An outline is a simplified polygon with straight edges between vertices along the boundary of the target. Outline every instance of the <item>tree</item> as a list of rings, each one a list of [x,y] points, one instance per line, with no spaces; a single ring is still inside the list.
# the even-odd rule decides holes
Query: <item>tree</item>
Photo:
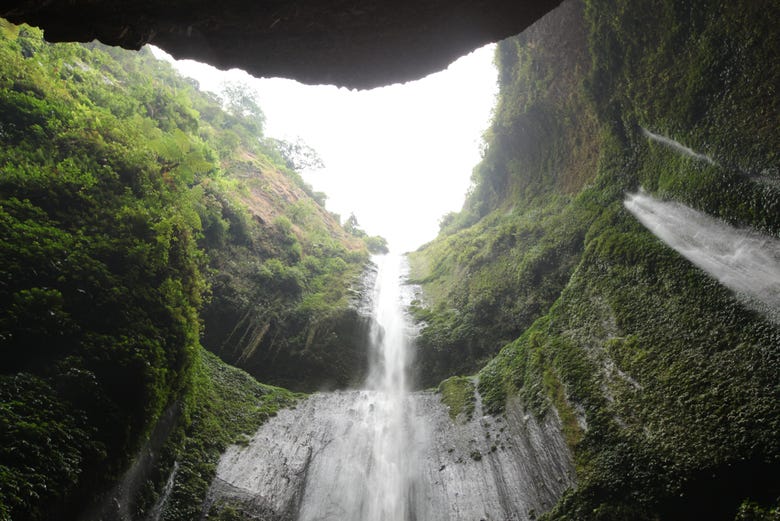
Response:
[[[259,105],[257,95],[250,85],[244,82],[228,82],[223,84],[220,96],[223,105],[226,111],[235,117],[242,119],[251,124],[258,135],[258,137],[262,136],[265,123],[265,116]]]
[[[297,171],[302,171],[306,170],[311,171],[319,170],[324,168],[324,163],[316,150],[306,143],[298,136],[294,142],[283,140],[270,139],[283,158],[287,167]]]
[[[354,213],[351,213],[345,222],[343,226],[344,230],[354,236],[359,237],[365,237],[366,235],[365,231],[362,230]]]

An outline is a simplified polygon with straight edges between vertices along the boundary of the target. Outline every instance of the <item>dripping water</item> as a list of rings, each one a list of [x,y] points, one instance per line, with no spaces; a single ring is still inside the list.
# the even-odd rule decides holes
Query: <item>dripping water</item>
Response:
[[[681,154],[717,167],[722,166],[709,156],[698,152],[669,137],[654,133],[640,126],[643,135],[647,138],[671,149]],[[752,172],[737,168],[737,171],[743,176],[752,181],[771,189],[776,189],[780,188],[780,179],[778,176],[778,169],[775,167],[763,168],[757,172]]]
[[[179,462],[175,460],[173,467],[160,496],[152,508],[147,518],[148,521],[160,521],[163,512],[172,492],[179,466]]]

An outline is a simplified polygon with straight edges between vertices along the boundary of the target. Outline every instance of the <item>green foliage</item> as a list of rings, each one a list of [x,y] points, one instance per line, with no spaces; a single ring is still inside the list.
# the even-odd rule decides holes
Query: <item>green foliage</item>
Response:
[[[221,97],[225,110],[233,117],[244,121],[248,131],[252,133],[258,140],[262,135],[263,128],[265,121],[265,117],[258,103],[257,94],[249,84],[238,82],[223,84],[220,97]],[[235,124],[231,122],[227,125]]]
[[[0,41],[0,108],[3,120],[0,171],[1,286],[0,357],[4,377],[18,380],[21,373],[39,384],[23,391],[28,400],[49,404],[40,411],[16,408],[7,432],[23,432],[31,444],[35,433],[23,426],[43,422],[30,415],[58,410],[64,424],[51,434],[52,443],[64,444],[61,454],[52,453],[28,462],[37,474],[59,480],[58,474],[66,473],[68,482],[35,490],[37,507],[4,500],[14,518],[44,519],[56,503],[73,509],[72,498],[85,493],[84,486],[102,487],[101,481],[116,478],[167,403],[183,392],[199,330],[197,312],[205,287],[196,240],[200,224],[188,209],[189,184],[215,166],[203,166],[202,144],[178,130],[168,135],[166,147],[148,136],[160,136],[160,126],[189,125],[185,111],[169,110],[161,120],[148,119],[148,107],[142,99],[130,104],[134,114],[127,114],[128,101],[113,88],[126,78],[117,70],[98,68],[113,61],[101,50],[75,46],[48,46],[38,31],[22,28],[15,39]],[[4,474],[9,481],[22,480],[23,466],[13,466]],[[42,470],[56,465],[58,456],[71,460],[56,473]],[[73,441],[62,441],[61,430],[73,428]]]
[[[204,310],[205,330],[202,343],[225,360],[246,369],[262,380],[300,390],[314,390],[324,385],[344,386],[359,380],[365,371],[366,355],[362,345],[367,325],[355,312],[351,286],[355,286],[369,258],[363,241],[352,242],[329,215],[311,200],[302,198],[294,201],[279,201],[277,207],[284,212],[276,215],[271,226],[261,226],[255,220],[224,205],[221,220],[233,223],[224,233],[220,247],[208,249],[210,265],[213,269],[212,298]],[[255,181],[248,181],[250,192],[243,200],[250,206],[266,193]],[[210,187],[217,200],[226,201],[232,199],[229,192]]]
[[[519,36],[500,43],[497,49],[500,89],[493,122],[485,136],[486,150],[473,175],[474,185],[461,212],[443,217],[439,238],[411,255],[412,280],[423,284],[428,299],[412,310],[425,325],[416,346],[424,385],[431,385],[447,376],[475,371],[508,342],[516,338],[557,299],[578,261],[587,227],[612,195],[594,191],[576,197],[577,192],[595,176],[599,136],[596,118],[581,89],[588,70],[581,6],[572,2],[563,6],[556,20],[544,19]],[[550,44],[550,35],[555,34],[555,44]]]
[[[420,372],[429,378],[422,383],[429,385],[451,374],[474,371],[505,344],[518,336],[555,301],[568,280],[577,262],[588,225],[598,214],[604,199],[601,194],[586,191],[574,200],[564,196],[553,196],[525,210],[495,211],[470,228],[438,239],[420,251],[411,254],[412,280],[423,284],[429,300],[425,305],[414,305],[412,310],[417,319],[426,324],[417,341],[418,360],[422,367]]]
[[[370,236],[365,238],[366,245],[369,251],[370,252],[376,254],[385,254],[389,252],[387,244],[387,240],[383,237],[379,236]]]
[[[734,521],[775,521],[780,518],[780,507],[775,506],[775,507],[764,508],[755,501],[745,500],[740,506]]]
[[[75,488],[84,469],[85,461],[98,460],[104,457],[103,446],[92,439],[94,435],[85,430],[86,422],[83,415],[75,415],[72,408],[58,400],[54,392],[45,381],[28,373],[19,373],[13,376],[0,376],[0,481],[2,485],[0,508],[0,519],[12,519],[12,514],[24,513],[31,518],[47,518],[55,513],[46,508],[48,502],[65,500]],[[71,378],[79,376],[72,373]]]
[[[384,254],[389,252],[386,239],[380,236],[369,236],[360,226],[357,219],[354,214],[350,214],[343,226],[343,227],[346,232],[354,237],[362,239],[371,253],[378,254]]]
[[[499,42],[496,52],[500,90],[492,123],[485,135],[485,148],[482,161],[475,167],[472,178],[474,185],[459,215],[448,217],[446,231],[469,226],[498,208],[508,211],[518,206],[533,203],[537,196],[546,197],[551,191],[569,194],[575,193],[594,178],[599,147],[597,118],[582,89],[590,66],[587,54],[586,33],[582,22],[582,4],[570,1],[559,8],[555,17],[544,18],[516,37]]]

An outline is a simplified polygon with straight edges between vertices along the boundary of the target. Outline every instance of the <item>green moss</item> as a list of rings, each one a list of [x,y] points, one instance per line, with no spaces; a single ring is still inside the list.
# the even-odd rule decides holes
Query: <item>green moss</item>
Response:
[[[475,404],[475,386],[473,382],[470,378],[461,376],[454,376],[442,381],[439,385],[438,390],[442,402],[448,407],[448,411],[451,419],[454,420],[462,415],[465,419],[470,420],[473,415]]]
[[[216,356],[205,350],[200,350],[198,362],[194,368],[192,390],[184,409],[183,437],[173,436],[167,449],[169,466],[174,459],[180,463],[173,488],[161,518],[167,521],[187,520],[196,518],[200,515],[207,490],[215,474],[219,457],[229,444],[240,443],[257,430],[260,425],[277,413],[280,408],[292,406],[301,396],[279,388],[261,384],[245,372],[221,362]]]
[[[557,412],[562,424],[562,429],[565,441],[571,450],[574,451],[584,436],[584,432],[578,421],[576,412],[568,400],[566,390],[552,367],[547,367],[543,374],[543,380],[545,388],[545,393],[550,399]]]
[[[416,318],[426,324],[416,343],[418,360],[428,378],[423,384],[428,385],[431,379],[473,371],[483,364],[505,344],[518,336],[554,302],[565,285],[576,263],[589,221],[600,209],[584,197],[572,202],[569,197],[560,196],[538,201],[523,211],[506,212],[496,211],[472,227],[439,239],[409,256],[416,282],[423,284],[426,301],[413,308]]]

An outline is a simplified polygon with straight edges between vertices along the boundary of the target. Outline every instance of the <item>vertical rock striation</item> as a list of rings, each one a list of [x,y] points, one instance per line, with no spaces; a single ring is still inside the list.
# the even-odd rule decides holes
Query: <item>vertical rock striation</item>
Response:
[[[484,519],[529,520],[552,507],[564,491],[574,483],[572,459],[560,431],[560,422],[553,412],[540,422],[515,400],[501,418],[485,414],[478,398],[473,417],[452,420],[436,393],[418,392],[408,395],[406,425],[412,432],[408,451],[416,455],[416,467],[409,472],[413,479],[406,507],[406,519],[437,521]],[[361,519],[360,501],[367,483],[364,479],[371,462],[372,444],[377,433],[372,428],[371,415],[381,414],[382,395],[371,390],[315,394],[292,410],[285,410],[260,428],[247,444],[231,446],[221,457],[205,508],[230,506],[247,515],[271,521]]]

